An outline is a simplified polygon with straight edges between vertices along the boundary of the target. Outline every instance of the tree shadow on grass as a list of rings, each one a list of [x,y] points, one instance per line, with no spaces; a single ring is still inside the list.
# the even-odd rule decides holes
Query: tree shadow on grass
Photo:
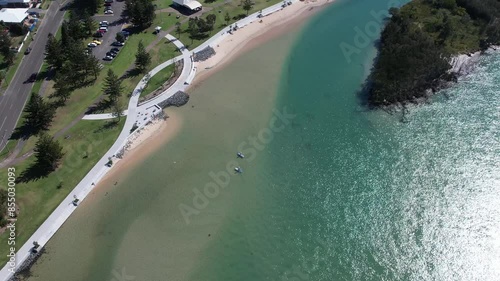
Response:
[[[95,130],[94,129],[94,133],[100,133],[111,129],[116,127],[118,124],[119,123],[117,119],[113,119],[113,120],[107,122]]]
[[[12,140],[25,140],[29,138],[30,136],[35,135],[40,131],[35,130],[29,125],[25,122],[20,126],[16,127],[10,138]]]
[[[243,14],[239,14],[233,17],[233,20],[237,21],[247,17],[247,15],[242,13]]]
[[[49,81],[52,80],[55,74],[55,70],[51,69],[46,69],[43,71],[39,72],[36,78],[36,81],[41,81],[45,80]]]
[[[110,108],[111,106],[111,102],[108,100],[103,98],[96,103],[90,106],[85,113],[86,114],[90,114],[103,113],[105,110]]]
[[[19,183],[26,183],[31,182],[47,177],[50,173],[51,171],[46,168],[41,166],[37,163],[33,163],[33,164],[29,166],[26,170],[24,170],[16,180]]]
[[[138,69],[136,68],[132,68],[134,69],[130,69],[121,77],[119,78],[123,80],[126,79],[138,76],[139,75],[143,73]]]

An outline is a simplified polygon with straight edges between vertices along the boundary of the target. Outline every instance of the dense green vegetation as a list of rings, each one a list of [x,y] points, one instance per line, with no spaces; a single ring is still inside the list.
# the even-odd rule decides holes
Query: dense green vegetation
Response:
[[[379,56],[370,77],[371,85],[369,93],[369,101],[371,105],[379,106],[412,101],[425,96],[428,89],[436,89],[443,81],[454,79],[454,74],[448,73],[450,66],[449,61],[451,56],[487,48],[490,44],[500,44],[500,2],[496,0],[415,0],[399,9],[390,9],[391,18],[381,35]]]

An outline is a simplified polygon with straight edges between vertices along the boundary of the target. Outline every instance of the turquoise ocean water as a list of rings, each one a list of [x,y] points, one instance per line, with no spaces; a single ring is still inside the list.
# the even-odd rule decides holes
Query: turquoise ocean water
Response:
[[[405,123],[401,123],[398,115],[366,110],[358,93],[375,56],[373,29],[379,14],[394,3],[377,0],[339,0],[310,21],[302,31],[284,36],[243,56],[225,70],[212,77],[193,93],[191,104],[177,112],[184,117],[183,131],[172,141],[127,175],[103,197],[75,214],[47,247],[48,253],[34,268],[34,280],[119,280],[116,274],[126,272],[132,280],[249,280],[326,280],[500,280],[500,54],[485,55],[474,72],[424,105],[412,107]],[[229,161],[236,161],[245,170],[242,175],[224,172]],[[239,148],[247,153],[247,159],[237,160],[234,154]],[[276,114],[276,110],[294,115],[283,122]],[[357,49],[348,56],[341,49],[347,44]],[[218,182],[209,173],[214,172],[222,184],[217,188],[209,184]],[[276,47],[293,46],[284,54]],[[366,31],[366,43],[357,30]],[[67,267],[67,275],[56,271]],[[273,55],[264,59],[262,53]]]

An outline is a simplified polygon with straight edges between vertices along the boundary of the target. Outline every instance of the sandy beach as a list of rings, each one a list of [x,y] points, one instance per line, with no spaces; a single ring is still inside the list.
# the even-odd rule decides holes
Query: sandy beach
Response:
[[[333,2],[329,0],[322,0],[320,1],[311,1],[297,2],[286,8],[263,18],[261,22],[254,22],[238,30],[214,47],[217,54],[205,61],[195,64],[198,70],[192,86],[197,87],[204,80],[229,63],[243,53],[287,32],[320,10],[320,6]],[[176,136],[182,126],[182,121],[180,117],[169,111],[168,113],[169,117],[166,121],[161,120],[157,120],[132,136],[130,146],[123,158],[116,161],[113,168],[98,185],[103,186],[114,183],[116,178],[121,174],[131,169],[140,163],[160,147]]]
[[[313,1],[310,0],[302,2],[297,2],[279,11],[267,16],[263,17],[261,22],[256,21],[235,31],[216,46],[212,46],[217,53],[209,59],[195,64],[197,68],[197,73],[192,85],[196,86],[205,79],[225,65],[233,60],[243,53],[287,32],[320,10],[322,6],[333,2],[329,0],[317,0]]]
[[[182,121],[180,117],[173,112],[169,111],[168,116],[169,116],[166,120],[160,119],[155,120],[131,137],[130,145],[123,157],[123,159],[114,159],[114,165],[112,170],[99,182],[98,186],[105,186],[114,182],[121,174],[125,173],[140,163],[160,147],[167,143],[179,132],[182,125]]]

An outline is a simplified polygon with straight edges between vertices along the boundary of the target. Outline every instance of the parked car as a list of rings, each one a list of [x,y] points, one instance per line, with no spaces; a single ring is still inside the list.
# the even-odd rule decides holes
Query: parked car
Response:
[[[118,52],[121,50],[117,48],[112,48],[111,51]]]
[[[100,24],[98,25],[103,26],[108,26],[109,25],[108,21],[102,21],[98,23]]]
[[[102,59],[108,61],[114,60],[113,59],[113,57],[107,56]]]
[[[29,53],[33,50],[31,49],[33,48],[29,47],[25,50],[24,54],[26,55],[31,54]]]
[[[109,29],[106,27],[100,27],[99,30],[102,30],[106,31]]]
[[[105,2],[104,6],[111,6],[111,3],[109,2]]]
[[[103,34],[100,32],[98,31],[92,35],[94,36],[92,37],[99,38],[103,37]]]
[[[101,45],[102,43],[103,42],[99,40],[95,40],[91,42],[94,43],[97,45]]]
[[[111,0],[105,0],[105,3],[112,3],[115,1]]]
[[[126,37],[128,37],[130,34],[131,33],[126,30],[123,30],[119,33],[121,33]]]
[[[105,6],[104,10],[112,10],[112,7],[110,6]]]
[[[103,33],[107,32],[104,30],[103,30],[97,30],[97,33],[99,33],[102,35],[100,37],[104,36],[102,34]]]
[[[106,56],[114,57],[113,58],[117,56],[117,53],[113,52],[108,52],[107,51]]]
[[[107,10],[103,13],[106,14],[113,14],[115,13],[111,10]]]
[[[89,43],[86,45],[89,47],[97,47],[97,44],[93,42]]]
[[[116,41],[111,44],[113,46],[118,46],[119,47],[124,46],[125,43],[123,42]]]

